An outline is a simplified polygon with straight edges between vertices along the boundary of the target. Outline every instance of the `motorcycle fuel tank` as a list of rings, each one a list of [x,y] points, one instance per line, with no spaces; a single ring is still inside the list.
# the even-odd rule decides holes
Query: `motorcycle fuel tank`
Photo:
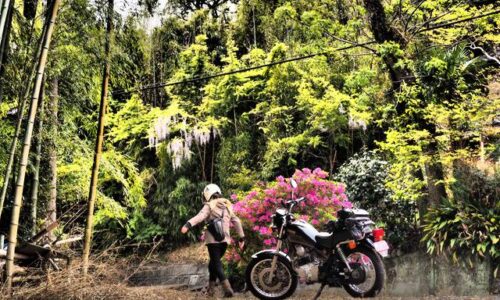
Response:
[[[315,237],[320,233],[312,225],[302,220],[293,221],[288,227],[287,230],[290,240],[296,243],[310,245],[312,246],[316,244]]]

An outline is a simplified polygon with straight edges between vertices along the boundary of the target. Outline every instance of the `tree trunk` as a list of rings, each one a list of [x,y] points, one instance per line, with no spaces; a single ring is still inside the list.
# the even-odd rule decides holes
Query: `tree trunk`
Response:
[[[348,17],[346,9],[346,6],[343,0],[337,0],[336,2],[338,18],[339,19],[339,23],[343,25],[346,25],[348,21]]]
[[[32,223],[31,232],[33,236],[37,233],[37,210],[39,187],[39,174],[41,159],[42,137],[43,125],[44,117],[44,79],[42,79],[42,83],[39,96],[39,104],[40,108],[38,124],[38,131],[36,139],[36,153],[35,158],[34,171],[31,194],[31,219]]]
[[[5,26],[3,31],[0,37],[1,37],[0,46],[1,44],[0,51],[0,63],[2,67],[4,63],[5,54],[7,51],[8,47],[11,28],[12,23],[13,11],[13,2],[10,2],[10,4],[7,9],[6,13],[6,17]],[[2,13],[3,15],[3,10]]]
[[[433,140],[426,148],[427,155],[429,155],[431,159],[425,165],[425,173],[427,182],[429,207],[435,207],[440,204],[443,198],[446,198],[446,190],[444,182],[444,175],[443,166],[439,158],[439,155],[437,147],[437,142]],[[435,132],[430,132],[434,137]]]
[[[11,32],[14,7],[13,8],[14,3],[10,1],[10,4],[5,12],[7,16],[5,28],[0,36],[1,39],[0,44],[0,103],[2,102],[4,91],[4,84],[5,86],[3,75],[5,71],[4,65],[7,60],[7,55],[9,48],[10,32]]]
[[[425,164],[425,168],[427,180],[428,192],[429,201],[428,203],[430,207],[435,207],[440,204],[443,198],[446,198],[446,191],[443,180],[444,176],[443,169],[441,163],[433,160],[433,162]]]
[[[9,12],[9,8],[15,3],[13,3],[14,1],[13,0],[11,4],[11,0],[4,0],[3,3],[3,5],[1,9],[0,22],[0,35],[3,39],[5,28],[6,30],[7,18]]]
[[[105,115],[107,106],[107,101],[110,66],[110,56],[113,24],[112,20],[114,11],[114,0],[108,0],[107,25],[105,48],[105,64],[104,68],[100,103],[98,127],[98,131],[96,140],[94,160],[91,178],[88,205],[88,212],[86,222],[85,235],[83,253],[83,274],[86,275],[88,271],[89,258],[92,238],[93,218],[94,209],[97,190],[98,175],[103,143]]]
[[[387,24],[385,12],[382,4],[380,0],[364,0],[364,5],[369,15],[371,31],[376,41],[380,44],[391,41],[399,44],[401,49],[405,49],[406,45],[404,38]],[[413,72],[406,66],[401,67],[397,66],[398,58],[395,54],[390,53],[383,56],[384,62],[388,68],[390,77],[392,81],[392,92],[395,92],[399,90],[403,82],[409,82],[413,80]],[[396,109],[397,113],[400,114],[404,113],[406,106],[404,102],[398,102]]]
[[[369,15],[371,31],[376,41],[380,44],[390,41],[398,43],[401,49],[405,49],[407,43],[402,36],[388,25],[386,21],[386,17],[383,6],[380,0],[364,0],[364,5]],[[431,145],[424,149],[426,154],[432,157],[432,162],[425,166],[425,174],[428,182],[429,202],[432,206],[440,202],[442,198],[446,197],[446,193],[443,183],[444,177],[443,168],[438,158],[437,145]],[[392,93],[399,91],[403,82],[410,83],[414,83],[414,73],[406,66],[400,67],[396,65],[399,59],[395,54],[388,54],[383,57],[384,62],[389,70],[390,77],[392,81]],[[436,131],[435,125],[421,118],[417,121],[421,128],[428,130],[432,137],[435,135]],[[396,107],[396,111],[398,115],[404,114],[406,110],[406,103],[402,101],[398,101]]]
[[[47,24],[45,24],[43,28],[42,33],[39,40],[36,53],[33,62],[32,68],[29,74],[29,78],[24,88],[24,92],[19,100],[18,111],[18,115],[16,127],[14,136],[11,144],[9,157],[5,171],[4,180],[4,185],[3,185],[0,197],[0,220],[2,215],[4,204],[15,159],[15,153],[17,148],[17,144],[20,136],[21,131],[22,121],[24,117],[24,112],[27,100],[29,96],[31,83],[34,79],[38,64],[35,62],[40,56],[42,50],[42,46],[44,42],[47,29]]]
[[[43,48],[39,60],[38,68],[34,86],[30,108],[21,157],[13,204],[11,221],[8,239],[9,241],[6,263],[7,289],[9,294],[12,295],[12,289],[14,262],[14,257],[17,240],[18,224],[22,202],[25,178],[28,161],[36,112],[38,107],[38,98],[42,81],[42,77],[44,73],[51,39],[61,0],[54,0],[51,9],[50,20],[47,24],[47,28],[46,35],[44,39]]]
[[[49,199],[47,209],[47,219],[49,225],[57,220],[57,209],[56,211],[57,203],[57,152],[56,148],[57,144],[58,126],[58,100],[59,96],[58,91],[58,78],[56,77],[52,80],[51,87],[51,102],[49,108],[50,118],[51,122],[50,127],[50,135],[49,158],[50,182]]]

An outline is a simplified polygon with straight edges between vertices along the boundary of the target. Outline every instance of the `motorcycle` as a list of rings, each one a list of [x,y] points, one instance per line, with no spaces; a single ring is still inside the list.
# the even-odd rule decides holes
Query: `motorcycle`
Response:
[[[283,299],[292,295],[295,291],[299,282],[307,284],[321,283],[321,286],[314,299],[319,298],[325,286],[336,287],[342,287],[353,297],[373,297],[380,293],[384,285],[385,277],[385,270],[382,258],[388,256],[389,245],[384,240],[384,230],[380,228],[374,228],[375,223],[370,219],[367,211],[360,209],[343,209],[338,212],[336,221],[329,221],[326,225],[326,232],[320,232],[308,223],[302,220],[295,220],[292,213],[293,208],[305,200],[304,198],[295,199],[292,191],[292,200],[282,201],[283,208],[278,208],[272,218],[272,229],[277,235],[277,245],[275,249],[267,249],[254,254],[251,259],[246,269],[246,280],[248,289],[259,299]],[[292,178],[290,182],[295,191],[297,184]]]

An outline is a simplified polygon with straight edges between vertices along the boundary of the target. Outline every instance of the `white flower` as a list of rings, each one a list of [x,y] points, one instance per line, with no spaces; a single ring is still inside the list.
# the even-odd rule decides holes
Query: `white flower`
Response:
[[[164,140],[169,136],[170,132],[170,125],[171,121],[170,117],[159,117],[155,123],[154,128],[157,136],[159,140]]]
[[[169,144],[168,151],[169,149],[169,154],[174,155],[182,153],[183,145],[183,141],[180,139],[178,138],[174,138]]]
[[[344,114],[346,112],[342,104],[340,104],[338,108],[338,110],[340,114]]]
[[[349,117],[348,125],[350,129],[357,129],[362,128],[365,132],[367,128],[365,121],[361,120],[355,120],[351,117]]]
[[[200,145],[204,145],[208,143],[210,139],[210,131],[205,130],[203,129],[195,128],[193,131],[193,135],[195,142],[196,142]]]
[[[186,132],[185,140],[184,143],[185,141],[185,146],[188,148],[190,148],[192,144],[193,138],[192,133],[187,134]]]
[[[155,147],[157,146],[156,141],[156,137],[152,135],[150,135],[149,138],[149,146],[151,147]]]

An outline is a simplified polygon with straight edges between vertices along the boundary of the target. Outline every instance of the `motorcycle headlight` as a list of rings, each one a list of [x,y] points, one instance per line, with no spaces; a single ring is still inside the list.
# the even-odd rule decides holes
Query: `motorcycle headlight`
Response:
[[[273,215],[272,216],[272,226],[278,228],[280,228],[283,224],[283,216],[277,213]]]

